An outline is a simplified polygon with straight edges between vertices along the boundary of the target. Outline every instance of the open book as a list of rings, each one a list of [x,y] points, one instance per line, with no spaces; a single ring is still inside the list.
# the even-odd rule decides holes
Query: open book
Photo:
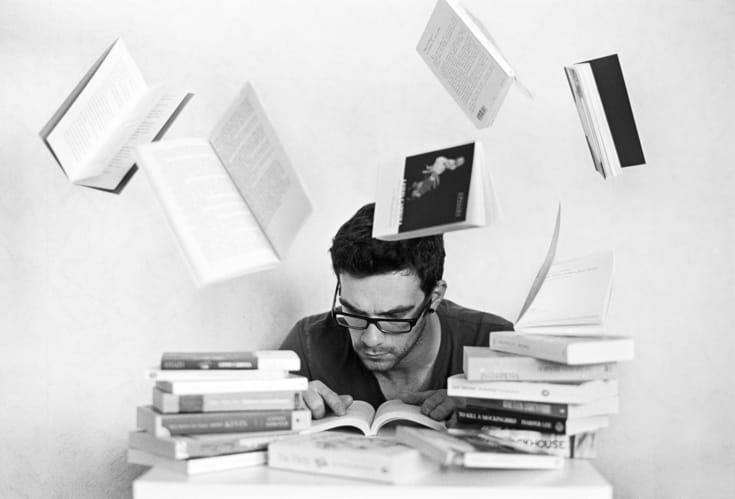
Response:
[[[578,63],[564,68],[594,163],[596,170],[604,177],[619,175],[621,168],[646,164],[618,56],[614,54],[609,56]]]
[[[417,46],[417,50],[431,70],[477,128],[486,128],[492,124],[509,89],[515,81],[523,93],[530,97],[530,93],[519,81],[515,72],[500,51],[490,35],[479,21],[454,0],[438,0],[433,12]]]
[[[209,140],[200,138],[163,141],[138,147],[136,151],[139,166],[146,171],[197,282],[207,284],[274,267],[284,255],[311,210],[311,203],[250,84],[246,84],[212,133]]]
[[[135,171],[134,165],[133,150],[136,145],[150,142],[161,137],[191,97],[192,93],[164,84],[150,86],[146,83],[139,69],[122,40],[118,38],[98,59],[41,131],[40,135],[71,182],[75,184],[118,193],[123,189]]]
[[[399,421],[414,423],[435,429],[446,429],[445,424],[422,414],[418,406],[405,403],[399,400],[389,400],[380,405],[376,410],[368,402],[357,400],[352,402],[343,416],[331,415],[318,420],[312,419],[311,427],[303,433],[313,433],[337,428],[352,427],[369,436],[378,434],[380,429],[389,423]]]
[[[532,285],[515,325],[515,331],[525,333],[581,336],[588,335],[597,336],[605,334],[604,323],[609,306],[612,290],[612,280],[614,268],[614,256],[612,252],[604,252],[562,261],[555,261],[556,250],[558,242],[561,214],[561,206],[559,206],[552,240],[546,257]]]
[[[382,165],[378,172],[376,204],[372,237],[390,241],[425,236],[461,229],[484,226],[499,222],[501,216],[499,203],[493,184],[489,168],[485,160],[481,142],[474,142],[422,153],[407,157],[403,165],[398,162]]]

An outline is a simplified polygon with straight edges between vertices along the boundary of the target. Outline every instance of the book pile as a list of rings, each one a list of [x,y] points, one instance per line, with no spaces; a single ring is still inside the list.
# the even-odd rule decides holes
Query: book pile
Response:
[[[300,368],[300,358],[293,351],[257,351],[253,352],[201,353],[163,353],[160,367],[146,371],[147,378],[154,382],[152,404],[137,407],[137,430],[129,434],[128,463],[158,467],[187,474],[192,474],[265,464],[268,444],[295,434],[309,427],[312,413],[304,407],[301,394],[308,386],[307,378],[289,373]]]

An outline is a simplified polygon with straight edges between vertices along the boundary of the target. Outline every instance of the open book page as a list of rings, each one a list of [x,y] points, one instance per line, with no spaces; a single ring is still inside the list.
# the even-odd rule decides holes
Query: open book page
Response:
[[[344,427],[353,427],[361,431],[366,435],[372,434],[370,427],[375,414],[375,410],[372,405],[364,401],[358,400],[354,400],[347,409],[346,414],[342,416],[338,416],[333,413],[321,419],[312,419],[311,427],[304,433],[319,432]]]
[[[211,135],[210,142],[261,226],[279,256],[283,257],[311,210],[311,203],[259,101],[252,86],[247,83]]]
[[[139,166],[146,171],[193,272],[198,283],[205,284],[272,267],[278,263],[278,259],[262,231],[207,140],[192,139],[160,142],[138,146],[136,153]]]
[[[372,423],[371,428],[372,434],[377,434],[381,428],[390,423],[400,421],[416,423],[436,430],[445,429],[446,427],[445,423],[433,419],[421,413],[419,406],[405,403],[399,400],[389,400],[380,405],[376,411]]]
[[[106,165],[97,162],[93,162],[93,158],[106,144],[126,113],[130,109],[142,98],[147,86],[140,71],[122,41],[118,40],[111,49],[102,63],[66,113],[49,133],[46,139],[70,180],[74,182],[100,174]]]

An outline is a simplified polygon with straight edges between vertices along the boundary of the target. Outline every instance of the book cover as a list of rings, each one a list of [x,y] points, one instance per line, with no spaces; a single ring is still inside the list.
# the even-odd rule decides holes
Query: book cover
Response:
[[[462,397],[455,400],[459,407],[473,407],[522,413],[559,418],[577,418],[608,414],[617,414],[619,410],[619,397],[611,396],[583,404],[572,404],[537,402],[533,401]]]
[[[463,371],[469,381],[541,381],[554,382],[585,381],[603,379],[616,379],[618,372],[618,364],[613,362],[570,366],[556,362],[546,361],[527,356],[497,351],[487,347],[481,347],[465,346],[463,354]]]
[[[137,411],[136,426],[157,437],[214,433],[244,433],[287,430],[299,431],[309,428],[311,420],[311,412],[305,409],[291,410],[247,411],[200,413],[170,414],[160,414],[151,406],[138,406]]]
[[[224,412],[229,411],[264,410],[288,410],[301,408],[303,404],[301,392],[293,391],[251,392],[219,393],[209,393],[181,395],[164,392],[154,387],[152,401],[153,407],[160,413]]]
[[[537,358],[573,366],[577,365],[616,362],[630,360],[634,358],[634,338],[620,336],[610,337],[601,336],[591,337],[557,336],[545,334],[520,334],[510,331],[504,331],[491,334],[490,339],[490,349]]]
[[[405,427],[399,427],[396,432],[396,440],[417,449],[425,455],[444,466],[454,466],[470,468],[523,469],[560,469],[563,465],[563,459],[557,456],[526,452],[502,444],[495,440],[478,435],[453,435],[446,432],[441,432],[419,428]]]
[[[278,379],[227,380],[183,380],[157,381],[154,386],[162,392],[181,395],[198,395],[208,393],[266,392],[285,391],[303,391],[308,389],[308,379],[302,376],[290,374],[286,377]]]
[[[439,464],[421,455],[419,451],[390,439],[337,432],[324,432],[280,440],[269,445],[268,454],[268,465],[274,468],[370,480],[389,483],[402,483],[414,481],[439,469]]]
[[[261,351],[243,352],[163,352],[160,368],[164,370],[261,370],[275,370],[296,371],[300,370],[300,359],[295,352],[287,350],[259,350]]]
[[[539,402],[575,404],[585,404],[593,401],[618,395],[618,380],[603,380],[574,383],[519,382],[509,381],[468,381],[463,374],[457,374],[449,377],[447,381],[447,395],[454,397],[485,398]]]
[[[217,456],[194,458],[183,460],[176,460],[163,457],[138,449],[130,448],[127,453],[128,463],[159,468],[188,475],[194,475],[218,471],[222,471],[251,466],[257,466],[266,464],[267,454],[265,450]]]
[[[564,435],[570,435],[597,430],[609,426],[609,416],[601,415],[578,418],[560,418],[534,415],[523,412],[515,412],[503,410],[498,410],[475,406],[456,408],[457,422],[472,424],[479,426],[493,426],[503,428],[534,431]]]

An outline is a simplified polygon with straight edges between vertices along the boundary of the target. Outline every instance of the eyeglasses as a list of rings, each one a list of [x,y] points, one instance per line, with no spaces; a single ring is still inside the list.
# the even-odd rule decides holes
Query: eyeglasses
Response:
[[[336,323],[340,325],[351,329],[362,330],[367,329],[370,324],[374,324],[383,334],[404,334],[410,332],[425,313],[431,313],[434,311],[429,308],[431,302],[430,295],[426,300],[419,313],[415,318],[395,319],[377,318],[347,313],[336,307],[337,301],[337,297],[340,291],[340,284],[338,281],[334,294],[331,313]]]

